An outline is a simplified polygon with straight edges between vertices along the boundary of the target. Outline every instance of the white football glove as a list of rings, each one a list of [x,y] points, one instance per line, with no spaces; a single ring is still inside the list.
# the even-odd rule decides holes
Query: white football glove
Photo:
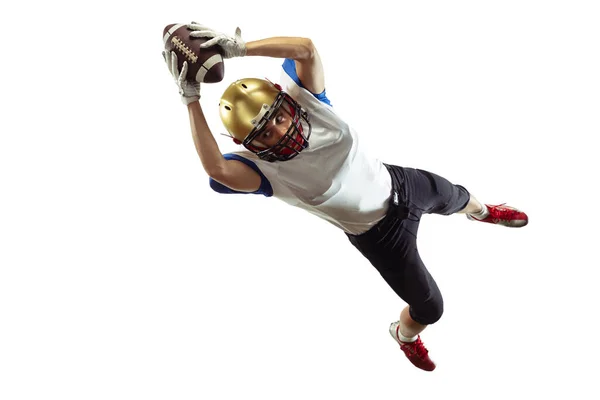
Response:
[[[224,33],[218,32],[210,28],[194,22],[186,26],[193,31],[190,34],[191,37],[195,37],[212,38],[199,46],[204,48],[216,45],[220,46],[223,50],[224,54],[223,55],[224,58],[241,57],[246,55],[246,42],[242,39],[240,27],[236,28],[235,35],[233,37]]]
[[[163,50],[162,54],[168,68],[178,87],[182,102],[187,105],[200,99],[200,83],[187,81],[185,78],[188,70],[188,66],[187,61],[184,61],[181,72],[178,71],[177,63],[178,61],[176,53],[171,50],[170,54]]]

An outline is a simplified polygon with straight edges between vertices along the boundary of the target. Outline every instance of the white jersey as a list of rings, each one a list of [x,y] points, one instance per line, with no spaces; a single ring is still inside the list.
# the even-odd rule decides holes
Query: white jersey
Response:
[[[391,178],[387,169],[380,160],[366,154],[355,131],[336,115],[331,106],[319,100],[311,93],[298,85],[284,70],[281,80],[281,86],[307,113],[312,129],[308,147],[291,160],[271,162],[265,161],[246,149],[232,153],[253,162],[271,184],[273,196],[289,204],[303,209],[333,224],[350,234],[360,234],[367,231],[384,217],[387,211],[392,188]]]

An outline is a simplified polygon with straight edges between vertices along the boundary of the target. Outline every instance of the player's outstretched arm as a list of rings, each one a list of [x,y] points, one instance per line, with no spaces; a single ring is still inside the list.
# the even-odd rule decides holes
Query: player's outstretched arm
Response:
[[[325,89],[324,74],[322,63],[316,48],[311,39],[298,37],[274,37],[250,42],[246,44],[248,56],[262,56],[293,59],[296,64],[296,68],[298,76],[305,88],[311,92],[316,94],[321,93]]]
[[[197,23],[192,23],[187,26],[194,31],[189,36],[209,38],[201,47],[220,46],[223,50],[225,58],[248,56],[262,56],[280,58],[289,58],[295,60],[297,73],[304,87],[312,93],[319,94],[325,89],[324,72],[321,60],[314,44],[309,38],[295,37],[273,37],[260,40],[246,42],[242,39],[239,27],[233,36],[222,33]]]
[[[208,175],[216,181],[234,190],[245,192],[253,192],[259,189],[261,182],[261,177],[254,170],[243,163],[235,160],[226,160],[220,151],[217,143],[207,123],[199,101],[188,104],[188,109],[192,134],[196,150],[201,160],[204,169]]]
[[[182,71],[178,71],[176,54],[163,52],[166,64],[179,89],[182,101],[188,108],[191,129],[195,147],[206,173],[215,180],[234,190],[252,192],[259,189],[261,181],[260,177],[253,169],[238,161],[225,159],[222,154],[214,137],[209,127],[199,102],[200,96],[200,84],[196,82],[190,82],[185,79],[187,72],[187,62],[185,62]]]

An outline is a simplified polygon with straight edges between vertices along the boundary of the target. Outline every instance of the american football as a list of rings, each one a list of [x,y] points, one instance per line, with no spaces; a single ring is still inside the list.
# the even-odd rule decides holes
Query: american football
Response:
[[[196,81],[202,83],[213,83],[220,82],[224,76],[224,65],[221,48],[218,46],[212,46],[208,48],[200,48],[200,45],[208,40],[208,38],[198,38],[190,37],[191,30],[187,29],[186,24],[169,24],[164,28],[163,35],[163,40],[165,48],[168,52],[175,51],[178,59],[178,68],[180,72],[186,60],[188,64],[188,70],[186,79],[190,81]]]

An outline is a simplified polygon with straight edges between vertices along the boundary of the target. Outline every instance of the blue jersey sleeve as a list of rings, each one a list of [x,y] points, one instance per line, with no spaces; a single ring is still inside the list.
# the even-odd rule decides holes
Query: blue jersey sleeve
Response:
[[[258,190],[254,192],[242,192],[234,190],[218,182],[211,178],[209,178],[209,183],[211,188],[215,191],[219,193],[228,194],[261,194],[267,197],[273,196],[273,190],[271,185],[269,181],[261,171],[255,163],[243,157],[236,154],[228,153],[224,154],[224,158],[228,160],[236,160],[242,162],[247,165],[259,174],[261,178],[261,184]]]
[[[297,74],[295,61],[291,59],[285,59],[282,66],[287,75],[299,86],[304,88],[304,87]],[[318,94],[313,94],[316,98],[322,102],[331,106],[330,100],[328,98],[326,94],[326,90],[322,90],[324,91]]]

